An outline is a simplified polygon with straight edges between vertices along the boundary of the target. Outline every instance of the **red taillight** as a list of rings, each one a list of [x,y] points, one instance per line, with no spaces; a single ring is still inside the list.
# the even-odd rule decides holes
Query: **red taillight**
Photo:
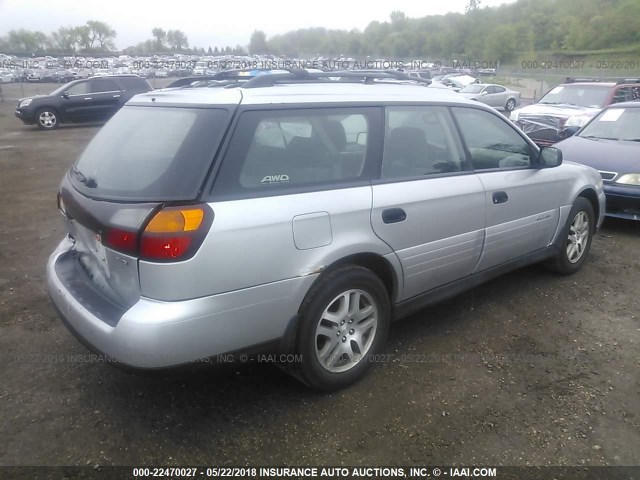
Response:
[[[155,261],[162,261],[183,260],[191,257],[200,246],[211,224],[212,213],[207,205],[196,205],[194,206],[172,207],[165,208],[157,212],[147,225],[142,235],[140,245],[140,258]]]
[[[166,235],[153,236],[146,233],[143,237],[141,247],[141,256],[145,258],[156,259],[177,259],[181,257],[188,251],[192,241],[191,237],[165,236]]]
[[[137,241],[138,241],[136,233],[120,229],[112,228],[107,231],[106,238],[104,238],[104,243],[111,248],[130,254],[135,255],[137,251]]]
[[[118,228],[109,228],[104,232],[99,240],[110,248],[133,256],[137,256],[141,259],[162,262],[188,259],[197,251],[206,235],[212,222],[213,213],[207,205],[192,205],[188,206],[163,208],[155,213],[142,232],[138,233]]]

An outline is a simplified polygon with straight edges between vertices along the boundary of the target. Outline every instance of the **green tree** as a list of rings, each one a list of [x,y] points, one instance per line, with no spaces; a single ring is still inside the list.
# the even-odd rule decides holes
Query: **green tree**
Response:
[[[155,43],[155,47],[159,53],[166,48],[165,43],[167,39],[167,32],[163,29],[158,27],[152,28],[152,35],[154,39]]]
[[[183,31],[177,30],[169,30],[166,34],[166,40],[169,46],[172,50],[179,51],[183,50],[184,48],[188,48],[188,41],[187,37]]]
[[[250,54],[266,54],[269,52],[266,35],[263,31],[255,30],[252,34],[250,40],[248,48]]]
[[[89,20],[86,25],[89,30],[89,34],[92,43],[90,48],[93,48],[96,41],[97,45],[101,52],[103,52],[116,49],[114,43],[116,36],[116,31],[107,24],[103,22],[95,20]]]

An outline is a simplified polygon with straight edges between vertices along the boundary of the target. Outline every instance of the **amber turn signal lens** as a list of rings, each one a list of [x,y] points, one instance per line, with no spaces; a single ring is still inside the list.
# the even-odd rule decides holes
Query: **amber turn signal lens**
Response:
[[[204,211],[200,208],[194,208],[190,209],[184,208],[176,209],[164,209],[158,212],[146,227],[144,232],[151,233],[161,233],[184,232],[196,231],[202,223],[204,216]]]

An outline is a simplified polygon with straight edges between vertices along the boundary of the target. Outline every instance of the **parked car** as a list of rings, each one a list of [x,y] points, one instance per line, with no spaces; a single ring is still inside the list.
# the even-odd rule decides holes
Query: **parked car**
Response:
[[[42,81],[43,77],[44,77],[45,73],[44,69],[31,69],[27,71],[25,71],[26,75],[26,81],[29,82],[38,82]]]
[[[458,92],[466,98],[484,103],[495,108],[504,110],[510,112],[521,103],[520,92],[510,90],[500,85],[494,84],[469,84]]]
[[[432,77],[433,82],[446,87],[457,92],[469,85],[479,83],[479,80],[474,77],[467,75],[456,73],[452,73],[454,74],[440,75]]]
[[[431,74],[430,70],[410,70],[406,72],[409,76],[418,78],[427,79],[431,79]]]
[[[76,75],[71,70],[62,69],[58,70],[54,70],[46,76],[46,81],[50,81],[56,83],[66,83],[72,81],[76,79]]]
[[[539,145],[550,145],[564,138],[563,133],[565,127],[579,127],[583,126],[604,108],[611,104],[640,99],[640,80],[634,80],[624,79],[617,82],[577,81],[569,78],[566,83],[553,88],[536,103],[513,111],[510,118],[531,138]]]
[[[9,70],[3,70],[5,71],[0,71],[0,83],[11,83],[15,81],[15,77],[14,73]]]
[[[600,113],[575,135],[556,144],[557,148],[562,150],[564,157],[568,160],[587,165],[599,170],[604,182],[604,190],[606,197],[606,216],[635,220],[640,220],[640,102],[626,102],[612,105]]]
[[[497,110],[446,91],[413,85],[374,83],[366,72],[361,83],[327,82],[328,73],[261,75],[237,87],[154,91],[134,97],[100,130],[61,182],[58,199],[68,233],[47,261],[48,290],[65,324],[88,346],[123,364],[141,368],[168,367],[239,351],[296,353],[296,360],[282,366],[312,387],[329,391],[359,380],[381,351],[392,319],[404,317],[427,305],[457,294],[514,268],[541,261],[562,274],[574,273],[585,263],[593,235],[605,214],[602,180],[594,169],[563,161],[559,149],[540,149]]]
[[[57,128],[61,123],[94,121],[107,119],[111,116],[135,94],[146,92],[153,89],[146,80],[134,75],[92,77],[85,80],[78,80],[65,84],[47,95],[39,95],[20,99],[15,110],[15,116],[28,125],[36,124],[41,129],[49,130]]]

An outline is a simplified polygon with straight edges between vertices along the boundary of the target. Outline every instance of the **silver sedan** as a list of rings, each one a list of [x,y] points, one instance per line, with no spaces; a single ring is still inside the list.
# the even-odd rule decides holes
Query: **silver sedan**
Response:
[[[520,92],[510,90],[500,85],[494,84],[470,84],[458,92],[468,99],[479,101],[497,109],[502,109],[508,112],[512,111],[521,103]]]

